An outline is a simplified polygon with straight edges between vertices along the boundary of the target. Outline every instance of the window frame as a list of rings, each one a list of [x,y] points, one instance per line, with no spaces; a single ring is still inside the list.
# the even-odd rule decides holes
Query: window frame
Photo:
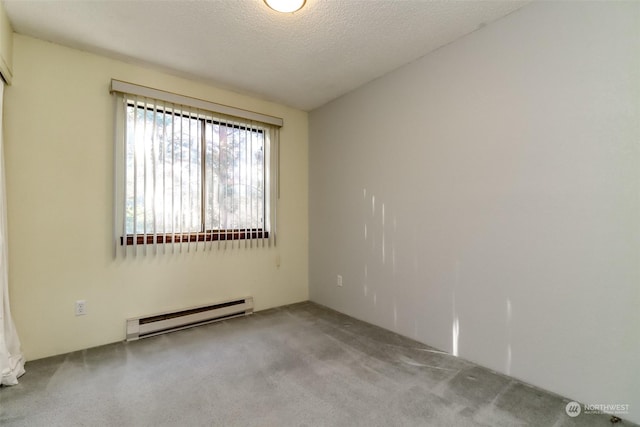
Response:
[[[156,94],[167,94],[166,98],[178,97],[179,100],[191,102],[178,104],[164,99],[153,98],[114,90],[115,79],[112,83],[112,91],[115,95],[115,126],[114,173],[115,177],[114,194],[114,232],[116,253],[121,246],[126,256],[128,247],[132,247],[135,255],[138,246],[143,246],[146,254],[147,246],[153,245],[155,250],[160,244],[166,249],[169,244],[175,250],[176,245],[182,250],[183,243],[187,244],[188,250],[194,242],[196,251],[201,243],[210,250],[213,246],[213,242],[223,243],[225,249],[229,241],[233,248],[236,241],[239,248],[243,241],[245,247],[276,245],[277,202],[279,195],[279,127],[239,117],[234,117],[201,108],[203,103],[212,106],[220,105],[144,87],[139,88],[152,91]],[[150,111],[166,115],[167,110],[171,110],[172,120],[179,116],[197,121],[197,125],[202,129],[199,136],[198,148],[203,155],[207,148],[206,125],[223,126],[262,134],[264,154],[262,160],[263,181],[262,202],[263,217],[259,227],[253,227],[221,228],[207,227],[207,205],[205,199],[209,196],[205,179],[207,166],[204,155],[198,162],[202,181],[199,181],[200,205],[200,231],[182,229],[169,232],[166,228],[160,232],[156,229],[151,232],[134,228],[134,233],[128,232],[126,207],[127,187],[127,170],[126,125],[128,108]],[[146,108],[149,103],[154,108]],[[134,224],[138,221],[134,215]]]

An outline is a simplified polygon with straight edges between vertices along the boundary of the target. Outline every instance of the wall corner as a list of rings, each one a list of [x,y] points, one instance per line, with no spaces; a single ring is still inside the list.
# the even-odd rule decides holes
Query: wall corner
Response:
[[[0,2],[0,73],[8,85],[11,84],[13,76],[13,29],[3,5]]]

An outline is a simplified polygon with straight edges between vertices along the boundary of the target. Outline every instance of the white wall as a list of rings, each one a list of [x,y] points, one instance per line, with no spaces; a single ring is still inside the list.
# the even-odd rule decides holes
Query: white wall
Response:
[[[640,421],[640,91],[640,2],[537,2],[310,113],[310,300],[390,329],[530,383],[586,403],[631,404],[628,420]],[[338,273],[345,279],[343,288],[335,286]]]
[[[11,307],[26,357],[32,359],[122,340],[126,318],[217,301],[238,296],[253,295],[257,310],[308,300],[308,180],[308,130],[307,113],[140,67],[17,35],[14,39],[14,81],[5,91],[5,144],[7,167]],[[120,258],[113,258],[113,98],[108,92],[111,77],[283,118],[285,124],[281,132],[281,196],[279,204],[278,248],[272,249],[234,250]],[[74,301],[86,299],[88,315],[74,317]],[[278,254],[281,261],[280,268],[275,264]]]

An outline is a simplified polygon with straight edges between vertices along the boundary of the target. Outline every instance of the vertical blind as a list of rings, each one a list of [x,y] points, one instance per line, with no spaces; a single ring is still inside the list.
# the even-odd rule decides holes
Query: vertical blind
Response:
[[[113,82],[112,90],[116,95],[115,236],[116,246],[125,254],[191,251],[276,245],[278,181],[278,160],[279,119],[126,83],[126,88]],[[246,117],[231,116],[214,111],[223,107]],[[259,121],[254,118],[266,119],[277,124]]]

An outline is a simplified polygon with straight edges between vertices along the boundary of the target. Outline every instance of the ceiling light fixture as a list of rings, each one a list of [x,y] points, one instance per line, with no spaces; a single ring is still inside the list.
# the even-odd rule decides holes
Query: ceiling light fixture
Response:
[[[292,13],[297,11],[301,9],[305,4],[307,0],[264,0],[265,3],[272,9],[279,12],[286,13]]]

